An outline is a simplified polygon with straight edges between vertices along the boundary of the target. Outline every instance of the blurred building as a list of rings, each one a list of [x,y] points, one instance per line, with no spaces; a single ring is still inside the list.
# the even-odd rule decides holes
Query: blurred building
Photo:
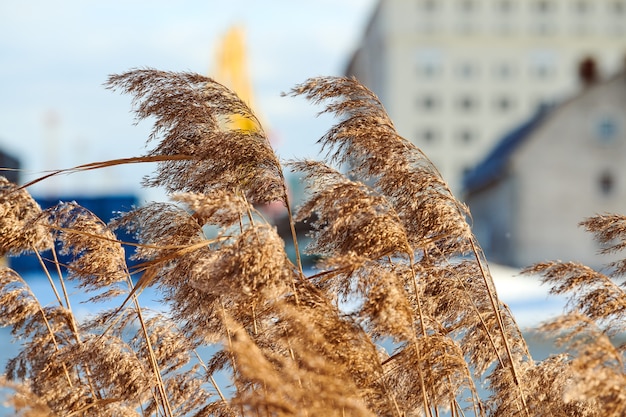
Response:
[[[557,101],[577,91],[576,65],[584,57],[593,54],[603,75],[617,72],[626,51],[626,0],[380,0],[366,29],[359,47],[350,60],[346,73],[357,77],[380,97],[401,135],[414,142],[431,158],[455,192],[459,191],[464,172],[477,163],[503,134],[535,112],[539,103]]]
[[[525,122],[502,138],[484,160],[465,176],[465,199],[472,213],[474,231],[489,260],[499,263],[519,267],[546,260],[580,261],[596,269],[611,259],[597,255],[600,246],[593,240],[593,236],[577,226],[579,222],[596,214],[611,213],[626,214],[626,70],[608,79],[599,80],[594,70],[593,61],[584,61],[580,73],[585,83],[579,93],[555,106],[541,108]]]

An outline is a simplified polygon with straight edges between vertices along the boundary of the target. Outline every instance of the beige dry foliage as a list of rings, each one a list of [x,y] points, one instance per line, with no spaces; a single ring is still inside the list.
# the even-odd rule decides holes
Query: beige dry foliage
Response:
[[[18,255],[23,252],[36,251],[44,251],[52,246],[52,240],[48,229],[37,221],[41,213],[41,208],[25,189],[20,189],[16,184],[10,183],[5,177],[0,176],[0,235],[2,239],[0,243],[0,255]]]
[[[569,352],[535,362],[509,309],[498,299],[485,257],[470,230],[467,208],[455,198],[433,164],[417,147],[398,135],[377,96],[352,78],[316,77],[294,88],[289,95],[303,95],[339,120],[320,140],[324,161],[295,161],[286,165],[303,176],[310,194],[293,216],[280,163],[255,115],[233,92],[209,78],[194,74],[141,69],[110,77],[107,86],[132,95],[138,120],[153,119],[155,124],[148,141],[157,145],[144,156],[89,164],[48,174],[30,185],[62,172],[77,172],[128,163],[156,162],[156,174],[144,180],[144,185],[164,187],[172,202],[149,203],[122,214],[108,225],[76,203],[63,203],[42,212],[26,189],[0,179],[0,251],[12,255],[35,252],[50,283],[55,303],[41,305],[19,273],[3,266],[0,270],[0,325],[9,327],[24,346],[9,362],[0,384],[12,390],[7,402],[19,415],[108,416],[494,416],[619,416],[626,410],[623,346],[615,346],[609,336],[624,334],[624,261],[612,262],[607,275],[578,264],[542,263],[526,270],[543,276],[555,293],[571,296],[565,316],[541,328],[542,334],[560,336]],[[320,258],[316,271],[305,277],[298,258],[293,263],[276,228],[265,219],[258,207],[277,200],[285,205],[297,255],[299,251],[293,226],[298,219],[312,227],[307,252]],[[581,223],[605,246],[604,253],[615,253],[626,247],[626,219],[618,215],[601,215]],[[95,311],[88,317],[77,317],[66,282],[68,278],[95,300],[119,302],[118,309]],[[164,311],[150,311],[142,306],[136,295],[150,285],[162,296]],[[137,243],[119,242],[117,230],[133,233]],[[72,257],[67,265],[58,264],[57,250]],[[129,249],[136,264],[129,271],[124,255]],[[234,120],[242,117],[250,121],[243,129]]]
[[[49,228],[53,231],[55,240],[60,244],[59,253],[63,255],[71,255],[72,261],[67,265],[68,273],[68,278],[79,280],[80,286],[91,289],[108,288],[119,282],[124,282],[128,276],[124,249],[114,234],[103,221],[88,210],[74,202],[66,203],[62,202],[43,213]]]
[[[155,117],[156,121],[149,140],[160,141],[147,156],[162,156],[170,158],[160,163],[155,176],[144,181],[145,185],[165,187],[169,192],[206,192],[217,189],[229,191],[240,190],[251,203],[264,203],[285,200],[286,192],[281,165],[258,121],[251,110],[235,93],[209,78],[193,73],[175,73],[144,68],[109,77],[107,88],[120,90],[134,96],[135,109],[138,120]],[[234,116],[240,116],[250,120],[258,129],[230,129],[227,121]]]
[[[607,254],[618,253],[626,248],[626,217],[618,214],[603,214],[588,218],[581,222],[580,226],[584,227],[587,231],[593,233],[596,241],[603,246],[600,252],[602,254]],[[622,259],[611,263],[608,266],[612,277],[624,277],[626,274],[626,260]]]
[[[11,407],[14,411],[16,417],[54,417],[56,416],[42,399],[32,393],[27,382],[17,383],[9,380],[4,376],[0,374],[0,387],[13,392],[11,395],[7,395],[3,405]]]
[[[608,275],[575,262],[543,262],[527,268],[523,271],[530,274],[539,274],[543,282],[551,285],[551,293],[569,296],[564,315],[540,327],[542,334],[556,336],[559,343],[570,353],[559,361],[560,372],[568,376],[567,383],[561,384],[558,397],[554,401],[562,401],[570,413],[562,415],[587,416],[623,416],[626,412],[626,368],[624,363],[625,345],[618,342],[624,336],[624,322],[626,310],[626,294],[624,290],[624,260],[607,264]],[[588,231],[593,233],[597,241],[606,246],[599,252],[605,254],[616,253],[626,248],[626,216],[603,214],[586,219],[580,224]]]

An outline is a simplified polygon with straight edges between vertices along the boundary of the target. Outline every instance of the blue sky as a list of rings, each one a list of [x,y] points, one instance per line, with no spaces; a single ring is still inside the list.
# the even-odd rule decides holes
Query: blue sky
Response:
[[[25,180],[44,170],[67,167],[94,161],[139,155],[145,151],[144,142],[151,126],[146,121],[135,127],[129,97],[106,90],[102,86],[108,75],[139,67],[152,67],[164,70],[196,72],[211,75],[216,45],[221,37],[233,24],[244,26],[247,38],[248,60],[258,110],[276,141],[276,151],[282,159],[318,155],[314,143],[333,123],[330,118],[315,119],[318,109],[298,98],[284,98],[279,95],[310,76],[341,75],[362,34],[376,0],[260,1],[245,0],[223,1],[131,1],[111,0],[106,2],[37,0],[18,2],[3,1],[0,7],[0,147],[21,158],[26,169]],[[80,174],[49,181],[34,188],[34,192],[135,190],[143,174],[151,171],[152,167],[125,167],[86,175]]]

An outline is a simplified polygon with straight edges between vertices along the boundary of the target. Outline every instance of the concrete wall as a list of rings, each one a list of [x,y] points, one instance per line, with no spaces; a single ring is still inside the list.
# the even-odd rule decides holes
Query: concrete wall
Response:
[[[516,178],[509,174],[506,178],[471,195],[467,202],[469,204],[472,216],[472,229],[479,243],[487,255],[488,261],[506,265],[516,265],[517,232],[515,220],[518,216],[517,191]]]
[[[592,236],[579,227],[578,223],[587,217],[607,212],[626,214],[626,77],[622,76],[610,82],[592,87],[585,93],[564,104],[530,136],[513,156],[512,169],[519,181],[519,201],[516,239],[519,247],[514,262],[522,265],[549,259],[575,260],[597,267],[607,260],[596,255],[599,246],[592,240]],[[606,128],[606,123],[613,124],[611,128]]]

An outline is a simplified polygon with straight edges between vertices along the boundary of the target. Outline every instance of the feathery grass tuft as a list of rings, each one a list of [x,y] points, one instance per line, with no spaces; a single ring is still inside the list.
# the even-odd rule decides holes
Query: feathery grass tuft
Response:
[[[432,162],[420,149],[399,135],[377,96],[353,78],[315,77],[292,89],[290,95],[302,95],[339,119],[319,141],[325,158],[281,164],[251,109],[230,90],[211,79],[196,74],[140,69],[109,77],[106,87],[132,95],[137,119],[155,121],[148,143],[155,145],[146,155],[87,164],[51,173],[20,187],[0,177],[0,253],[15,256],[28,252],[37,255],[55,301],[42,306],[19,273],[5,266],[0,268],[0,325],[9,327],[23,347],[9,362],[0,384],[11,391],[8,402],[19,415],[48,416],[376,416],[619,416],[626,412],[624,349],[610,338],[623,334],[626,305],[622,283],[626,261],[611,262],[606,274],[575,263],[544,262],[524,271],[542,276],[554,293],[571,296],[564,316],[540,328],[544,335],[557,336],[569,352],[535,362],[510,310],[498,298],[488,265],[468,223],[469,209],[456,199]],[[157,164],[155,174],[143,180],[145,186],[165,188],[171,200],[136,207],[106,224],[77,203],[63,203],[42,212],[26,189],[56,174],[148,162]],[[625,217],[607,214],[582,222],[611,255],[625,248]],[[293,216],[282,167],[304,174],[308,196]],[[303,272],[294,222],[307,222],[312,227],[307,251],[321,260],[307,277]],[[293,235],[285,242],[258,207],[275,201],[282,202]],[[79,316],[73,306],[72,284],[91,295],[89,317]],[[142,306],[140,293],[151,285],[164,305],[160,312]],[[120,229],[134,234],[138,243],[121,242],[115,235]],[[138,263],[129,270],[123,254],[127,249]],[[296,265],[287,256],[286,244],[294,244]],[[57,251],[71,256],[69,264],[60,266]],[[100,300],[116,303],[112,309],[94,308]]]

